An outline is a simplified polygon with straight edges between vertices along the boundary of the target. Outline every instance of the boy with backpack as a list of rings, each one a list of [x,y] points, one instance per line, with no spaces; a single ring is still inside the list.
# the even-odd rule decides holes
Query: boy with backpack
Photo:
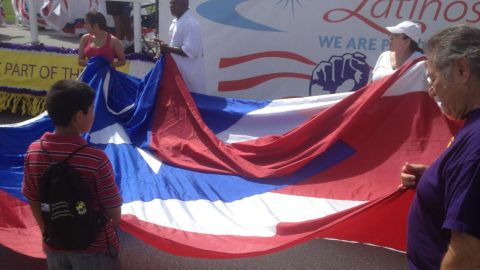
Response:
[[[93,103],[95,93],[87,84],[72,80],[62,80],[55,83],[47,94],[46,101],[47,112],[56,127],[53,133],[47,132],[38,140],[30,145],[25,158],[22,193],[28,200],[35,218],[42,232],[45,251],[47,255],[47,264],[49,269],[120,269],[118,257],[119,241],[115,227],[120,221],[122,200],[115,182],[112,166],[106,154],[101,150],[88,145],[81,135],[89,131],[94,120]]]

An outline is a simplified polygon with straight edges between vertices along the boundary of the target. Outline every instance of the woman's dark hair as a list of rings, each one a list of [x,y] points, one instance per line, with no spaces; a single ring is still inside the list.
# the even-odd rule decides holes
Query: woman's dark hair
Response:
[[[107,31],[107,25],[105,16],[101,13],[96,11],[91,11],[86,14],[85,21],[92,25],[97,24],[101,30]]]
[[[423,54],[424,53],[423,49],[420,48],[417,42],[410,38],[411,42],[410,43],[409,49],[413,52],[419,52]]]
[[[55,126],[59,126],[66,127],[70,125],[73,115],[80,111],[87,113],[89,108],[93,103],[95,92],[90,86],[82,82],[74,80],[60,80],[53,85],[48,92],[46,98],[46,107],[48,114]]]
[[[413,52],[419,52],[423,54],[424,53],[423,49],[420,48],[417,42],[408,36],[404,34],[401,34],[401,37],[404,39],[409,39],[410,41],[409,50]]]

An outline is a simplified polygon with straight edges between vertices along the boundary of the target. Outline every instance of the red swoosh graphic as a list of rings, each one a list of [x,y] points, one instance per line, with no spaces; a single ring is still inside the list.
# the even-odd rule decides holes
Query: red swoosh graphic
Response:
[[[235,91],[247,89],[273,79],[285,77],[290,78],[294,78],[310,80],[310,75],[305,74],[286,72],[278,73],[266,74],[249,78],[237,80],[225,81],[220,81],[218,85],[218,91],[222,92]]]
[[[368,18],[360,14],[359,12],[363,7],[366,3],[368,1],[363,1],[363,3],[357,7],[358,8],[354,10],[350,10],[342,8],[335,9],[331,10],[324,14],[323,18],[324,18],[325,21],[336,23],[334,22],[339,22],[347,20],[351,18],[351,17],[355,17],[362,21],[366,24],[370,26],[372,28],[380,32],[388,35],[389,33],[387,29],[386,31],[386,28],[375,23]],[[335,20],[330,18],[330,15],[334,12],[345,12],[346,16],[345,18],[337,19]],[[422,22],[418,21],[413,21],[419,24],[421,28],[421,31],[423,34],[426,30],[426,24]]]
[[[240,64],[261,58],[272,57],[276,57],[289,59],[293,60],[310,65],[316,66],[316,63],[302,56],[295,53],[283,51],[267,51],[265,52],[260,52],[252,54],[237,57],[227,58],[222,58],[219,63],[219,68],[224,68]]]
[[[345,12],[351,16],[357,17],[358,19],[362,21],[368,25],[372,28],[380,32],[387,34],[389,33],[385,28],[371,21],[367,18],[361,14],[357,13],[357,10],[353,11],[346,9],[338,8],[340,9],[331,10],[324,15],[324,19],[325,21],[334,22],[339,22],[344,20],[346,19],[337,20],[333,20],[329,18],[329,15],[333,12],[337,11],[341,11]]]

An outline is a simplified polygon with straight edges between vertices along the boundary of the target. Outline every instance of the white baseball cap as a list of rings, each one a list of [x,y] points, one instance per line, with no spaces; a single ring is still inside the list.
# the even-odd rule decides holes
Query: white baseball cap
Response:
[[[386,28],[390,33],[395,34],[404,34],[413,40],[418,43],[420,39],[421,33],[421,28],[419,24],[409,21],[404,21],[394,26],[386,27]]]

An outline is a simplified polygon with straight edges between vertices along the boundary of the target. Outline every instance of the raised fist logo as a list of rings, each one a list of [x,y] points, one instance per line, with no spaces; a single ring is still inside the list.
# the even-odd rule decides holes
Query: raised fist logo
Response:
[[[313,71],[310,83],[309,94],[310,95],[330,94],[357,90],[363,86],[368,82],[370,68],[366,62],[366,56],[359,52],[351,54],[347,53],[342,56],[333,56],[327,61],[320,62]]]

